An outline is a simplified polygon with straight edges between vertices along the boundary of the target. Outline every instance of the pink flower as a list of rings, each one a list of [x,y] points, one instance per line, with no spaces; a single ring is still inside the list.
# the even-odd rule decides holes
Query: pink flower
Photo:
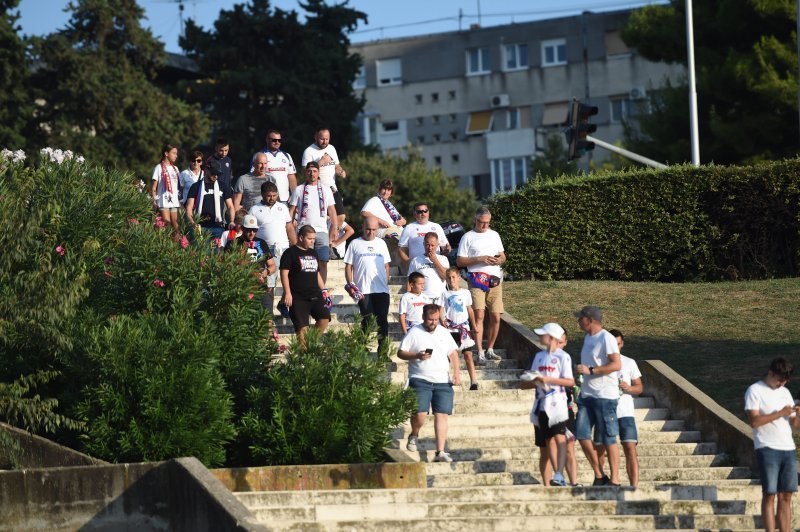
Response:
[[[160,215],[156,217],[156,219],[153,225],[157,228],[161,228],[166,227],[166,223],[163,218]]]
[[[212,247],[221,247],[222,243],[220,238],[214,238],[212,241]]]
[[[255,248],[255,242],[253,241],[249,241],[246,243],[248,248],[253,249]]]
[[[158,279],[157,279],[153,281],[153,285],[159,288],[161,288],[165,286],[165,283],[162,281]]]
[[[135,218],[129,218],[127,222],[131,225],[139,225],[139,220]]]
[[[114,262],[114,257],[109,256],[104,259],[104,263],[107,265],[112,265]]]
[[[179,242],[180,246],[182,249],[186,249],[189,245],[189,242],[187,237],[186,236],[182,236]]]
[[[112,277],[112,272],[110,271],[104,271],[103,274],[106,278],[108,278]]]
[[[65,248],[63,246],[59,245],[55,248],[55,251],[58,255],[63,256],[64,256],[65,252]]]
[[[251,300],[253,299],[254,295],[253,293],[249,293],[248,295],[248,299]]]
[[[283,353],[287,351],[287,346],[285,345],[279,345],[278,348],[278,353]]]
[[[273,340],[277,342],[279,339],[279,334],[276,332],[278,331],[273,330],[272,332],[272,336]]]

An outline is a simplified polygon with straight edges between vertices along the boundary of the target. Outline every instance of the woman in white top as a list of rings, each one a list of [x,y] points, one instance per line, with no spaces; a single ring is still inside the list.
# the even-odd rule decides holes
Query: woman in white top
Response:
[[[202,166],[204,159],[203,153],[199,151],[195,151],[191,153],[189,161],[189,168],[181,172],[180,177],[180,188],[182,192],[180,202],[184,207],[187,199],[188,192],[192,185],[203,178],[203,173]]]
[[[151,196],[155,207],[164,221],[172,226],[174,239],[180,238],[180,231],[178,217],[178,213],[180,205],[179,178],[180,173],[175,164],[178,153],[177,147],[170,144],[164,144],[162,151],[162,160],[154,169],[151,182]]]

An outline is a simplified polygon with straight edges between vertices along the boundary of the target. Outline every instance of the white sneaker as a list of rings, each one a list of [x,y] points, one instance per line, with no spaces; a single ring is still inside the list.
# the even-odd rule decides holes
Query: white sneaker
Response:
[[[475,342],[472,338],[468,338],[463,341],[459,347],[459,350],[465,350],[475,346]]]
[[[408,437],[408,439],[406,447],[408,451],[412,452],[416,452],[418,451],[417,442],[417,437],[412,435]]]
[[[438,451],[435,456],[433,461],[436,462],[451,462],[453,461],[452,457],[449,454],[444,451]]]
[[[487,360],[485,357],[483,352],[479,352],[477,356],[477,360],[475,360],[475,364],[478,366],[486,366],[487,362]]]
[[[497,361],[502,360],[502,357],[501,357],[494,352],[493,348],[490,348],[485,351],[485,355],[487,360],[492,360]]]

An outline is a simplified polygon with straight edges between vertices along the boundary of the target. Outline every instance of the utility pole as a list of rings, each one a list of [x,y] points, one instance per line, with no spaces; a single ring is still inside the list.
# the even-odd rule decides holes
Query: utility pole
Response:
[[[695,72],[694,48],[693,29],[693,21],[692,0],[686,0],[686,26],[687,40],[688,62],[689,86],[690,120],[691,153],[692,163],[695,167],[700,166],[699,141],[697,99]]]

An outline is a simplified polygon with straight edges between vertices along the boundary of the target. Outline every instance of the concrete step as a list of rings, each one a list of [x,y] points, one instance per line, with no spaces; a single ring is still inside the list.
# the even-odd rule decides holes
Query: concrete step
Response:
[[[515,423],[506,425],[500,424],[494,424],[482,426],[463,426],[455,425],[450,427],[448,431],[448,438],[476,437],[481,438],[524,436],[533,437],[533,425],[529,423]],[[657,420],[655,421],[643,421],[637,424],[640,439],[645,442],[650,433],[663,431],[672,432],[685,430],[685,420]],[[390,435],[390,439],[403,439],[410,433],[410,427],[406,426],[393,430]],[[434,436],[433,422],[424,424],[419,435],[424,438]]]
[[[475,414],[482,413],[517,413],[523,415],[529,414],[533,403],[533,396],[526,397],[527,401],[520,400],[516,401],[491,400],[475,397],[475,392],[462,395],[455,403],[454,408],[454,413],[459,415],[467,413]],[[638,413],[641,408],[643,410],[655,408],[653,398],[635,398],[636,416],[646,415]],[[476,373],[480,382],[482,380],[480,370]]]
[[[453,474],[428,475],[428,487],[460,487],[486,485],[539,484],[538,465],[536,469],[508,472]],[[749,468],[741,467],[712,467],[714,468],[656,469],[640,469],[640,481],[675,482],[681,482],[703,480],[752,479],[752,473]],[[578,477],[579,482],[585,485],[590,484],[594,477],[592,472],[586,468],[579,468]]]
[[[487,361],[486,366],[475,366],[478,372],[495,369],[518,369],[518,361],[511,359],[504,359],[499,361]],[[396,357],[392,357],[392,361],[388,368],[389,372],[407,372],[408,366],[408,361],[402,360]],[[466,372],[464,359],[460,358],[460,365],[463,371]],[[462,376],[468,374],[462,373]]]
[[[530,427],[529,412],[517,413],[513,413],[489,412],[485,413],[463,412],[461,414],[450,416],[448,421],[449,427],[468,426],[473,426],[478,427],[496,425],[523,425]],[[639,409],[634,412],[636,417],[637,427],[641,424],[650,421],[665,421],[668,413],[667,409]]]
[[[461,517],[392,519],[309,522],[298,522],[274,520],[269,521],[270,525],[281,530],[325,531],[344,530],[350,531],[383,532],[389,530],[403,532],[409,532],[437,530],[446,531],[478,530],[485,531],[530,531],[532,527],[531,519],[535,517],[535,530],[649,530],[669,528],[674,529],[752,529],[762,526],[760,517],[745,515],[607,515],[600,516],[588,515],[570,517],[560,516],[538,515],[536,516],[476,517]]]

